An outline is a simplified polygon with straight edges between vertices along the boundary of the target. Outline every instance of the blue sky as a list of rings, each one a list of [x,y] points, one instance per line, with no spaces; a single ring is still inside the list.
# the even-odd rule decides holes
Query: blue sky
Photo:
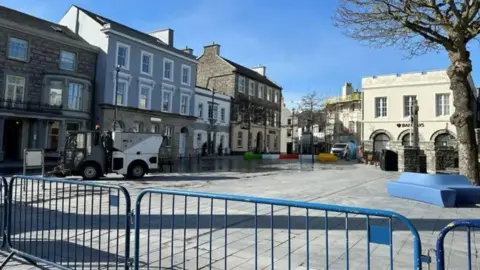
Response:
[[[324,96],[337,96],[344,82],[352,82],[355,88],[361,88],[361,78],[367,76],[447,68],[449,63],[446,53],[433,53],[412,59],[405,59],[405,52],[390,48],[380,49],[370,48],[342,35],[342,31],[333,26],[332,19],[338,3],[336,0],[304,0],[300,1],[282,0],[259,1],[254,0],[89,0],[68,1],[64,0],[1,0],[1,4],[57,23],[72,3],[142,31],[148,32],[169,27],[175,30],[175,47],[182,48],[188,46],[194,49],[197,56],[203,52],[203,46],[214,42],[221,45],[221,55],[247,67],[267,65],[267,76],[283,86],[286,101],[299,100],[303,94],[316,90]],[[476,47],[472,52],[474,71],[473,77],[478,86],[480,82],[480,70],[476,70],[479,44],[475,43],[472,47]]]

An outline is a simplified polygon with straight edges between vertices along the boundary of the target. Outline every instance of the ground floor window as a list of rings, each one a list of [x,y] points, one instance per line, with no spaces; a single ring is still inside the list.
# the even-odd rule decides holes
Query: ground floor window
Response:
[[[443,134],[441,134],[436,137],[435,140],[435,146],[438,147],[442,147],[451,146],[451,141],[455,139],[454,136],[451,135],[447,133]]]
[[[278,145],[278,137],[276,134],[274,137],[274,148],[277,149]]]
[[[238,148],[242,148],[243,144],[243,132],[241,131],[239,131],[237,135],[237,146]]]
[[[166,141],[164,145],[167,146],[172,146],[172,142],[173,134],[174,127],[169,125],[166,125],[165,127],[165,131]]]
[[[405,134],[402,138],[402,145],[405,146],[411,146],[411,135],[412,134],[409,133]],[[413,137],[412,139],[412,144],[413,142]]]
[[[79,131],[80,129],[80,125],[81,127],[80,123],[67,123],[67,127],[66,130],[69,131]]]
[[[157,124],[152,124],[151,127],[151,132],[154,133],[160,133],[159,125]]]
[[[50,122],[49,128],[48,131],[48,148],[51,149],[58,149],[59,143],[59,131],[60,125],[58,121],[54,121],[56,122]]]

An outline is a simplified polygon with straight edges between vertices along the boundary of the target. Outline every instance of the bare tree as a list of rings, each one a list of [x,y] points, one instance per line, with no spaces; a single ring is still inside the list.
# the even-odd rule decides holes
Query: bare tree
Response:
[[[390,46],[400,47],[408,52],[411,57],[429,52],[445,50],[450,60],[450,65],[447,72],[451,82],[450,88],[453,92],[453,96],[455,111],[449,120],[456,127],[458,140],[459,165],[460,173],[468,177],[471,182],[476,185],[480,184],[478,153],[474,131],[474,121],[471,102],[473,93],[469,83],[469,77],[472,70],[472,65],[467,44],[478,36],[480,29],[480,0],[342,0],[335,16],[336,25],[345,29],[347,36],[361,41],[365,41],[377,47]]]
[[[305,95],[304,95],[298,105],[298,112],[297,116],[299,120],[299,124],[303,125],[309,130],[311,126],[315,125],[319,125],[321,130],[323,128],[325,123],[325,119],[323,111],[323,99],[317,91],[313,91]]]

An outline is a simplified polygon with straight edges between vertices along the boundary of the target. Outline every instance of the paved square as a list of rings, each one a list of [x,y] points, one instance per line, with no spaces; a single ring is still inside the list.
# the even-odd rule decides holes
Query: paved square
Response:
[[[346,248],[345,214],[328,212],[328,233],[326,233],[325,211],[310,210],[306,219],[306,209],[290,208],[280,206],[258,205],[255,219],[255,204],[242,202],[228,202],[227,208],[223,200],[202,199],[190,198],[154,195],[145,195],[141,203],[140,227],[140,263],[143,269],[171,269],[172,261],[175,269],[188,269],[207,268],[211,264],[213,269],[250,269],[254,269],[257,262],[258,269],[271,269],[273,260],[275,269],[301,269],[326,269],[326,237],[328,236],[328,262],[330,269],[346,269],[347,260],[351,269],[365,269],[367,264],[367,237],[365,216],[348,214],[348,254]],[[264,197],[391,210],[410,218],[421,235],[423,254],[434,248],[438,232],[452,220],[477,218],[480,214],[480,208],[465,208],[445,209],[418,202],[389,197],[386,192],[386,182],[397,177],[399,173],[384,172],[375,167],[341,162],[334,164],[316,164],[312,170],[311,165],[285,164],[273,165],[277,169],[258,173],[245,173],[232,172],[189,174],[169,174],[152,176],[139,181],[124,181],[110,178],[97,183],[110,184],[122,184],[130,193],[133,208],[138,194],[146,188],[162,188]],[[118,245],[120,255],[125,245],[124,231],[118,230],[125,222],[104,217],[114,207],[121,212],[125,210],[125,202],[110,191],[103,197],[100,193],[73,191],[74,196],[67,196],[70,190],[47,185],[42,192],[40,186],[27,186],[26,198],[33,198],[36,191],[56,200],[28,200],[33,210],[18,209],[18,213],[29,213],[22,220],[26,225],[17,224],[15,239],[19,249],[38,253],[41,249],[63,250],[63,254],[42,255],[65,264],[73,256],[96,259],[102,261],[100,266],[76,265],[77,268],[114,268],[111,262],[123,260],[110,255]],[[410,232],[398,222],[393,222],[393,252],[395,269],[413,269],[413,244]],[[450,234],[445,240],[447,269],[466,269],[466,232],[458,231]],[[370,269],[389,269],[389,246],[370,244]],[[64,212],[86,213],[93,218],[72,218],[77,226],[94,229],[80,233],[72,229],[59,230],[61,222],[74,224],[58,213]],[[13,259],[8,265],[8,269],[38,269]],[[371,225],[389,226],[387,219],[376,219],[372,217],[369,221]],[[45,221],[40,220],[45,214],[38,210],[45,208],[53,212]],[[45,242],[50,239],[53,244],[40,243],[33,241],[23,244],[27,240],[41,239]],[[474,254],[473,267],[479,267]],[[87,252],[75,246],[89,247]],[[472,253],[477,248],[472,240]],[[480,241],[480,236],[473,234],[476,241]],[[131,242],[133,253],[133,228]],[[112,228],[112,223],[121,224]],[[255,262],[255,249],[258,257]],[[225,219],[225,208],[228,214]]]

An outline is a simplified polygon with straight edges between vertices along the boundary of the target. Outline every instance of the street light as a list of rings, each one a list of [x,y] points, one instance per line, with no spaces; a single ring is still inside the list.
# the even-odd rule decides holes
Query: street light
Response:
[[[208,89],[212,91],[212,98],[211,102],[212,110],[212,116],[209,120],[210,123],[209,128],[210,129],[207,138],[209,147],[208,148],[210,153],[214,153],[214,142],[215,136],[214,137],[212,141],[211,135],[216,135],[211,133],[214,132],[214,125],[215,119],[213,118],[214,114],[214,102],[215,90],[214,88],[210,89],[209,86],[210,80],[222,77],[230,76],[236,72],[234,70],[230,73],[212,76],[207,78],[206,87]]]
[[[116,131],[117,123],[117,107],[118,100],[117,102],[118,94],[118,90],[119,74],[121,66],[119,65],[117,65],[116,68],[116,81],[114,95],[114,117],[113,121],[114,131]]]

